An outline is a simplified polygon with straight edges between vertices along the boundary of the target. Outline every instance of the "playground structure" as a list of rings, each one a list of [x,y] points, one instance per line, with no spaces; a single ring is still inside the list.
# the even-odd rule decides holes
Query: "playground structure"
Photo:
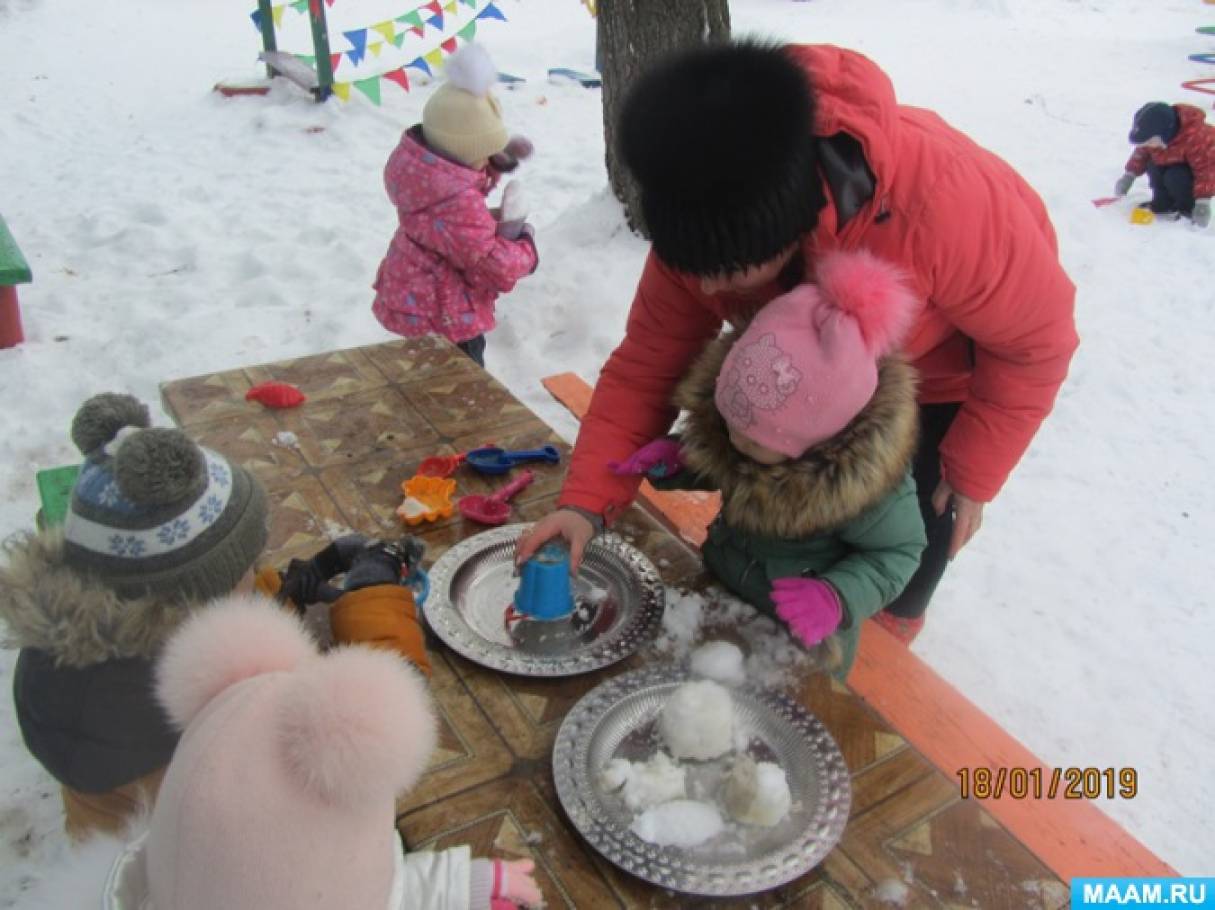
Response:
[[[318,102],[324,102],[333,92],[333,68],[330,55],[328,31],[323,2],[319,0],[309,0],[307,10],[312,38],[315,64],[310,66],[292,54],[278,50],[275,17],[271,0],[258,0],[258,14],[256,21],[262,34],[263,50],[258,56],[266,65],[268,77],[283,76],[311,93]]]
[[[1215,89],[1209,86],[1215,86],[1215,78],[1202,78],[1183,82],[1182,87],[1187,90],[1215,96]],[[1211,65],[1215,63],[1215,53],[1197,53],[1188,55],[1188,59],[1194,62]],[[1197,33],[1204,35],[1215,35],[1215,26],[1201,26],[1196,29]],[[1215,0],[1203,0],[1207,5],[1215,4]]]
[[[32,282],[32,274],[28,264],[7,227],[2,217],[0,217],[0,348],[14,347],[24,340],[16,287],[17,285]]]

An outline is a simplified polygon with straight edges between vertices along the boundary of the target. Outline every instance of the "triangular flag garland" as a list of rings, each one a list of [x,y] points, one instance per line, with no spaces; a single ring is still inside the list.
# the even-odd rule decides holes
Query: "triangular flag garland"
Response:
[[[331,68],[335,73],[344,56],[357,66],[365,59],[368,51],[377,59],[387,42],[402,49],[406,32],[398,32],[394,22],[408,25],[408,31],[420,37],[425,36],[425,24],[442,31],[445,23],[444,16],[456,16],[459,3],[476,10],[478,0],[431,0],[408,13],[361,28],[342,32],[351,45],[351,50],[329,54]],[[457,38],[470,42],[476,37],[476,21],[480,19],[508,20],[492,0],[452,35],[442,40],[438,47],[417,57],[409,63],[384,73],[356,80],[332,83],[332,90],[343,102],[350,99],[352,86],[378,106],[381,102],[380,80],[388,80],[405,91],[411,90],[406,69],[415,68],[432,77],[435,70],[442,66],[444,54],[453,54],[458,48]],[[281,26],[284,12],[288,6],[301,13],[310,9],[319,10],[321,0],[292,0],[271,7],[274,26]],[[249,14],[253,23],[260,31],[263,21],[259,8]],[[316,57],[305,54],[293,54],[296,58],[311,66],[316,66]],[[383,36],[384,42],[368,42],[369,30]],[[434,14],[424,21],[421,14],[423,10]],[[333,6],[335,0],[324,0],[327,6]]]

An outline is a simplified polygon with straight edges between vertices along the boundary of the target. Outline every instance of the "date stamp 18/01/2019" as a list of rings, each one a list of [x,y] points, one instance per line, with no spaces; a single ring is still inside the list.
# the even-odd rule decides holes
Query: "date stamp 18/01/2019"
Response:
[[[1035,799],[1134,799],[1138,792],[1138,772],[1133,768],[1067,767],[1063,768],[987,767],[963,767],[957,773],[961,797],[983,800],[1007,797],[1018,800]]]

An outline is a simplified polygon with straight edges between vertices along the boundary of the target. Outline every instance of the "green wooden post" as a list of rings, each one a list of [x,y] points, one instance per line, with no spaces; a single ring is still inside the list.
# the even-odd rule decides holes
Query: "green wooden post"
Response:
[[[332,93],[332,86],[334,81],[324,6],[324,0],[309,0],[309,15],[316,60],[316,68],[318,79],[318,86],[314,91],[317,101],[325,101]]]
[[[263,43],[263,49],[267,52],[277,51],[277,45],[271,0],[258,0],[258,8],[260,16],[260,27]],[[267,76],[272,79],[277,73],[268,62],[266,66]]]

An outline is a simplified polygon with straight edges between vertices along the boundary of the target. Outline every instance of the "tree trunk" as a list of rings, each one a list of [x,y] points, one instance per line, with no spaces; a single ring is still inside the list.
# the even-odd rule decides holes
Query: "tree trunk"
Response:
[[[613,192],[625,206],[628,223],[633,230],[647,236],[641,212],[639,189],[624,165],[616,145],[616,126],[623,100],[636,77],[658,58],[677,48],[696,43],[728,40],[730,32],[728,0],[599,0],[597,15],[597,57],[600,61],[603,85],[602,92],[607,171]]]

